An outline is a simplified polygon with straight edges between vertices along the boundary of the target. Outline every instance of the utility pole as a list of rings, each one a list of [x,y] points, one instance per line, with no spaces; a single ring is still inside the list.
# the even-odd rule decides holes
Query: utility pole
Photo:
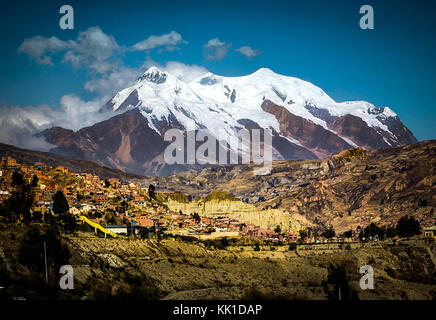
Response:
[[[44,252],[45,266],[45,270],[46,282],[48,285],[48,274],[47,263],[46,248],[46,241],[44,241]]]

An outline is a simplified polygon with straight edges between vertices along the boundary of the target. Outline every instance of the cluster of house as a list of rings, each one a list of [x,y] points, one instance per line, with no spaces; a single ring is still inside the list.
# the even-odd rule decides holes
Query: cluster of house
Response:
[[[32,165],[20,164],[12,157],[1,158],[0,165],[0,202],[4,200],[10,195],[12,175],[15,170],[21,172],[26,180],[31,181],[35,174],[38,178],[38,183],[34,190],[35,196],[35,203],[31,212],[40,212],[42,217],[53,208],[53,195],[58,191],[62,191],[68,201],[71,213],[75,215],[86,215],[91,221],[100,224],[116,233],[128,233],[145,228],[152,231],[162,230],[180,234],[199,235],[214,235],[218,236],[222,234],[264,238],[273,241],[296,241],[297,236],[290,234],[280,234],[272,230],[250,224],[241,223],[238,219],[224,216],[211,218],[185,214],[181,212],[172,212],[163,206],[149,201],[148,187],[137,182],[122,182],[116,178],[101,179],[99,176],[88,173],[75,173],[62,166],[54,167],[38,161]],[[108,212],[113,214],[119,223],[108,223],[105,216]]]
[[[101,179],[99,176],[88,173],[75,173],[62,166],[55,167],[39,162],[34,163],[33,165],[21,164],[11,157],[0,158],[0,203],[8,198],[13,190],[11,185],[13,173],[17,171],[22,173],[25,180],[31,182],[35,175],[38,179],[38,184],[34,187],[35,201],[31,211],[41,213],[40,217],[44,218],[45,213],[53,208],[53,195],[58,191],[62,191],[68,201],[71,213],[75,215],[84,215],[94,222],[102,225],[116,233],[126,233],[137,232],[144,228],[150,231],[166,231],[175,234],[201,236],[241,236],[261,238],[273,241],[292,242],[297,240],[297,236],[289,233],[280,233],[273,230],[251,224],[243,223],[237,219],[225,216],[213,217],[201,217],[195,214],[186,214],[182,212],[173,212],[157,201],[150,201],[148,187],[137,182],[122,182],[116,178]],[[436,226],[424,229],[424,236],[436,238]],[[352,238],[357,238],[361,231],[360,227],[352,231]],[[112,212],[112,220],[110,223],[105,215]],[[316,240],[308,238],[306,242],[316,242]]]
[[[238,219],[225,216],[211,217],[197,217],[179,212],[178,213],[166,210],[159,212],[137,212],[131,215],[127,214],[124,216],[130,223],[123,225],[104,225],[104,227],[115,233],[128,234],[133,232],[138,234],[143,227],[153,232],[158,231],[166,231],[174,235],[205,236],[209,238],[213,237],[228,236],[241,236],[261,238],[274,242],[282,241],[283,242],[292,242],[297,241],[297,236],[292,234],[281,234],[269,229],[250,224],[241,223]],[[97,223],[101,222],[99,218],[89,219]]]
[[[93,211],[104,212],[108,211],[115,212],[125,212],[128,206],[135,208],[142,208],[145,204],[145,198],[148,193],[148,188],[137,183],[127,183],[121,184],[120,180],[116,178],[102,179],[99,176],[88,173],[78,173],[72,172],[67,168],[61,166],[55,167],[47,165],[41,162],[37,162],[32,165],[17,163],[16,159],[10,157],[0,158],[0,202],[8,198],[11,192],[12,187],[11,185],[13,173],[17,171],[23,174],[25,180],[31,181],[35,175],[38,179],[37,186],[34,188],[35,200],[32,212],[41,212],[43,217],[48,210],[52,209],[53,203],[53,195],[58,191],[62,191],[68,201],[71,213],[79,215]]]

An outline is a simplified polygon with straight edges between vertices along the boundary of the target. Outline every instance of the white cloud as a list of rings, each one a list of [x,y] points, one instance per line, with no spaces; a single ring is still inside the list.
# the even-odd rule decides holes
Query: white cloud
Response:
[[[51,65],[53,64],[50,56],[45,54],[58,52],[67,49],[68,43],[57,38],[53,36],[49,38],[46,38],[39,35],[25,40],[21,44],[18,49],[19,52],[23,52],[33,57],[38,63]]]
[[[129,49],[118,45],[113,37],[104,33],[99,27],[92,27],[80,33],[76,39],[64,41],[54,37],[47,38],[40,35],[24,40],[17,51],[25,53],[36,60],[40,64],[53,65],[52,57],[56,54],[63,54],[62,63],[69,63],[76,68],[85,68],[93,76],[84,85],[85,89],[90,92],[99,94],[99,98],[89,101],[85,101],[73,94],[65,95],[61,98],[58,109],[47,105],[33,106],[0,106],[0,142],[14,145],[25,148],[47,151],[54,147],[34,135],[45,129],[58,126],[68,129],[75,130],[92,125],[116,115],[112,110],[102,112],[101,109],[111,96],[120,90],[133,84],[146,68],[155,65],[184,81],[189,82],[207,73],[207,69],[198,65],[189,65],[174,61],[170,61],[161,66],[150,58],[138,69],[123,65],[122,61],[115,58],[120,54]],[[147,50],[155,48],[170,50],[177,50],[176,45],[186,43],[177,32],[173,31],[168,34],[160,36],[151,36],[145,40],[137,43],[132,50]],[[223,55],[220,51],[217,56]]]
[[[243,55],[247,58],[249,59],[253,59],[258,56],[262,53],[260,50],[251,48],[250,46],[243,46],[238,49],[235,49],[235,52],[236,51]]]
[[[64,41],[54,37],[47,38],[40,35],[24,40],[18,49],[19,52],[23,52],[34,58],[38,63],[43,64],[52,65],[52,55],[56,53],[64,52],[62,63],[69,63],[76,68],[85,68],[93,77],[85,83],[85,89],[93,93],[97,93],[103,96],[110,96],[122,89],[133,84],[135,80],[142,72],[144,68],[136,69],[123,65],[122,61],[116,58],[119,54],[125,52],[128,48],[118,45],[114,37],[104,33],[100,27],[96,26],[79,33],[75,40]],[[188,43],[183,40],[181,35],[175,31],[171,31],[170,33],[159,36],[152,36],[134,45],[130,50],[146,50],[163,47],[167,50],[177,50],[176,44]]]
[[[106,73],[113,67],[114,63],[110,60],[115,54],[121,50],[121,48],[117,43],[113,37],[106,34],[98,27],[91,27],[85,31],[80,32],[76,41],[70,41],[69,49],[64,56],[63,61],[65,62],[69,62],[75,67],[85,66],[98,73]]]
[[[71,63],[75,67],[85,67],[97,73],[104,73],[109,71],[114,64],[110,59],[118,52],[122,50],[113,37],[104,33],[100,27],[91,27],[84,31],[80,32],[76,40],[72,40],[64,41],[54,37],[47,38],[39,35],[29,39],[24,40],[18,49],[19,52],[23,52],[34,58],[38,63],[52,65],[51,54],[58,52],[65,51],[65,53],[62,61]]]
[[[176,45],[180,44],[187,43],[187,42],[183,40],[181,35],[175,31],[171,31],[170,33],[157,36],[153,35],[142,41],[138,42],[132,46],[131,50],[136,51],[145,51],[157,48],[158,47],[166,47],[167,50],[170,51],[177,49]]]
[[[143,73],[143,68],[138,69],[127,67],[121,66],[114,69],[110,72],[100,77],[96,77],[86,82],[84,88],[90,92],[97,93],[103,96],[110,96],[123,89],[134,84],[135,80]]]
[[[227,54],[231,45],[221,41],[217,38],[213,38],[208,41],[208,42],[204,47],[205,51],[205,55],[207,59],[216,60],[220,60],[224,58]]]
[[[185,82],[190,82],[200,77],[209,72],[205,67],[193,64],[193,65],[186,64],[176,61],[169,61],[165,63],[167,64],[162,65],[154,61],[150,58],[147,59],[143,66],[147,69],[152,66],[155,66],[175,76],[181,80]]]
[[[101,98],[90,101],[84,101],[76,95],[71,94],[62,97],[60,103],[60,108],[53,108],[47,105],[33,106],[0,106],[2,112],[0,115],[0,142],[14,145],[19,147],[44,151],[49,151],[54,146],[35,136],[35,134],[39,133],[45,129],[57,126],[73,130],[77,130],[83,127],[93,125],[117,114],[112,111],[102,112],[100,109],[104,102],[106,102],[106,98]]]

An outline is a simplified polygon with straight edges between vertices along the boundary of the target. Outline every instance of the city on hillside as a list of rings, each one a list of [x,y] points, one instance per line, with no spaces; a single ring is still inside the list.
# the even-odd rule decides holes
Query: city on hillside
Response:
[[[206,217],[194,212],[171,211],[165,203],[161,193],[157,193],[153,185],[142,185],[137,182],[122,181],[116,178],[103,179],[94,174],[71,172],[67,167],[52,167],[38,161],[32,165],[18,163],[13,157],[4,157],[0,163],[0,203],[7,203],[20,183],[29,186],[31,197],[27,214],[24,206],[14,211],[3,207],[3,211],[9,210],[11,212],[2,212],[0,219],[14,223],[47,221],[47,217],[59,213],[54,207],[55,197],[65,199],[67,212],[74,218],[73,223],[81,225],[87,224],[97,232],[102,231],[105,237],[109,234],[136,237],[158,234],[192,236],[202,239],[208,239],[220,237],[251,237],[278,243],[300,242],[305,243],[324,243],[340,239],[355,240],[379,240],[383,237],[391,237],[397,235],[393,227],[384,230],[372,224],[363,229],[359,227],[344,233],[339,237],[332,228],[319,235],[311,234],[311,229],[300,230],[298,234],[283,232],[279,225],[273,230],[260,226],[239,221],[238,219],[226,216]],[[423,229],[423,235],[427,237],[435,237],[435,226]],[[418,222],[417,230],[421,229]]]

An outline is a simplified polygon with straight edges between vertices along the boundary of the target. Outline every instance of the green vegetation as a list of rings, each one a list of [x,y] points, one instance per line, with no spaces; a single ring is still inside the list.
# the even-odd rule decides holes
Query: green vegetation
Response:
[[[150,183],[148,190],[148,194],[151,199],[155,199],[155,194],[156,196],[155,190],[155,186],[151,184]]]
[[[279,226],[278,224],[274,230],[276,233],[280,234],[282,232],[280,224]]]
[[[322,236],[328,239],[330,239],[334,237],[335,237],[336,234],[335,231],[331,225],[327,230],[322,233]]]
[[[62,191],[58,191],[54,194],[53,199],[53,211],[56,215],[60,215],[65,213],[68,212],[69,208],[69,204]]]
[[[297,243],[292,242],[292,243],[289,244],[289,248],[288,246],[289,251],[296,251],[297,249]]]
[[[421,228],[419,223],[414,217],[404,216],[400,218],[395,227],[389,226],[380,227],[373,223],[364,228],[359,235],[359,239],[363,240],[364,237],[366,241],[371,237],[377,237],[382,240],[382,239],[391,238],[396,236],[405,237],[410,237],[421,234]]]
[[[75,184],[82,186],[84,185],[84,182],[80,179],[74,176],[68,175],[61,172],[55,169],[48,171],[47,174],[49,176],[54,180],[55,180],[58,185],[62,187],[68,187]]]
[[[299,240],[300,242],[304,242],[305,240],[309,235],[308,230],[304,229],[301,229],[299,232]]]
[[[226,200],[234,201],[238,201],[240,200],[227,192],[218,190],[215,190],[209,194],[205,197],[204,196],[203,201],[207,202],[208,201],[217,200],[221,201]]]
[[[77,227],[76,219],[69,211],[69,205],[67,200],[62,191],[57,191],[53,197],[53,211],[57,216],[57,218],[64,230],[68,232],[74,233]]]
[[[156,196],[156,200],[163,202],[167,202],[169,198],[170,199],[174,201],[176,201],[180,203],[189,203],[189,196],[180,192],[175,192],[173,193],[157,193]]]

